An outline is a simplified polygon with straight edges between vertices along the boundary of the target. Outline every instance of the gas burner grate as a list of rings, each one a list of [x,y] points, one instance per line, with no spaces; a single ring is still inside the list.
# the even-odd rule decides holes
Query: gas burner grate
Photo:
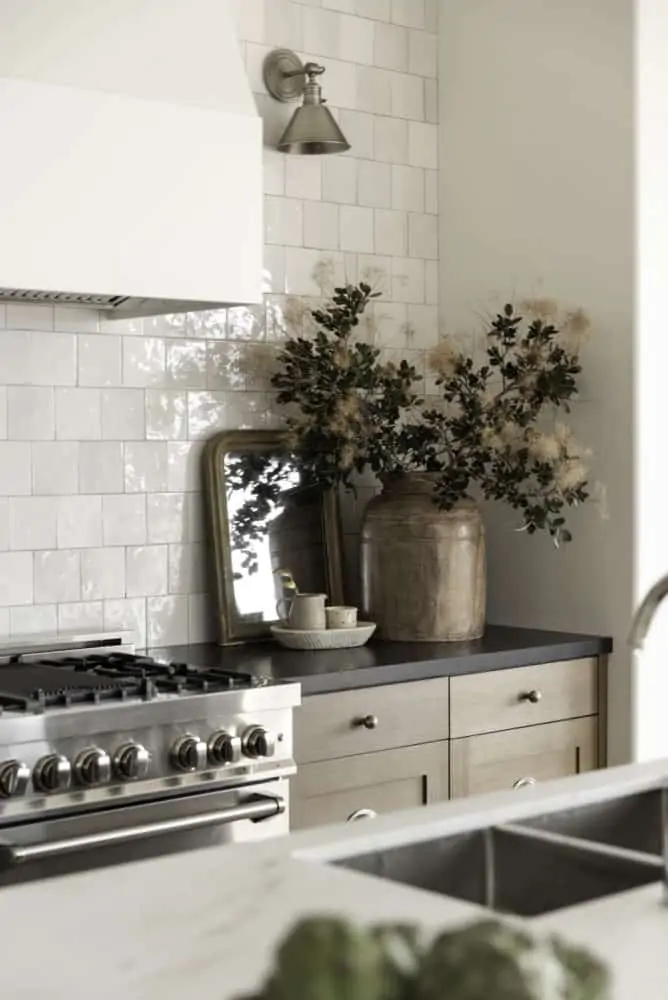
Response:
[[[55,656],[32,662],[15,661],[0,668],[0,714],[3,708],[38,713],[49,708],[132,698],[150,700],[162,694],[203,694],[256,686],[259,682],[252,675],[216,667],[199,668],[183,663],[160,662],[150,657],[119,652],[86,654],[79,656]]]
[[[136,683],[131,684],[74,670],[60,661],[43,661],[38,664],[9,665],[0,667],[0,711],[4,708],[39,713],[50,707],[63,707],[83,703],[99,703],[104,700],[125,698],[138,692]]]
[[[251,687],[256,683],[252,675],[245,673],[230,671],[220,668],[197,668],[184,663],[156,661],[150,657],[119,653],[84,657],[80,662],[82,666],[74,668],[93,672],[96,676],[126,680],[130,678],[144,681],[150,684],[160,693],[205,693]]]

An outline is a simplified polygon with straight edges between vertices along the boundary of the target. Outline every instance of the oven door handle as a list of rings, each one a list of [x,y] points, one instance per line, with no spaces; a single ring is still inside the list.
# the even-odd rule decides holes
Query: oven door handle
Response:
[[[245,820],[259,822],[284,813],[287,809],[283,798],[256,794],[238,805],[217,811],[103,832],[25,846],[13,844],[4,839],[0,839],[0,870],[25,862],[57,857],[78,851],[130,842],[159,835],[165,835],[196,830],[208,827],[233,823]]]

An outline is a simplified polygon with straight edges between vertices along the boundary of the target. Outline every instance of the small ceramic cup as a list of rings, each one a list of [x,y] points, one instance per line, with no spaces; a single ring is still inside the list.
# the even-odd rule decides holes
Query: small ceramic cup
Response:
[[[325,605],[327,598],[326,594],[307,594],[297,593],[289,600],[284,598],[279,601],[277,607],[279,615],[287,620],[287,626],[292,629],[309,631],[314,630],[322,630],[326,628]]]
[[[357,624],[358,611],[357,607],[349,606],[332,606],[325,609],[327,625],[327,629],[335,629],[354,628]]]

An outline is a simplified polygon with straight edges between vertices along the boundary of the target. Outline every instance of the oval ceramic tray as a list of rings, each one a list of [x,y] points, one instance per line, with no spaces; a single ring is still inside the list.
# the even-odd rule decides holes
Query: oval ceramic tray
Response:
[[[296,650],[327,650],[359,647],[364,645],[372,636],[376,628],[376,623],[360,622],[355,627],[336,629],[306,630],[296,630],[277,625],[271,626],[271,632],[274,638],[285,648]]]

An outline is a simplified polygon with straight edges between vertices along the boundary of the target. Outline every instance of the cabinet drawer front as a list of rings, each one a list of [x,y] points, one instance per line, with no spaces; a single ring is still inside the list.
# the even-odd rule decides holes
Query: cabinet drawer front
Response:
[[[295,754],[298,765],[415,744],[447,739],[449,722],[448,699],[448,678],[439,679],[375,687],[308,697],[296,711],[294,723]]]
[[[304,765],[291,781],[290,796],[291,830],[295,830],[348,821],[361,811],[363,817],[366,811],[379,814],[416,807],[433,802],[446,800],[448,796],[448,743],[412,747]]]
[[[451,736],[455,738],[597,714],[597,682],[598,662],[596,657],[454,677],[451,681]]]
[[[597,718],[586,718],[452,740],[451,745],[450,789],[453,798],[495,791],[517,789],[539,782],[592,770],[597,767]]]

